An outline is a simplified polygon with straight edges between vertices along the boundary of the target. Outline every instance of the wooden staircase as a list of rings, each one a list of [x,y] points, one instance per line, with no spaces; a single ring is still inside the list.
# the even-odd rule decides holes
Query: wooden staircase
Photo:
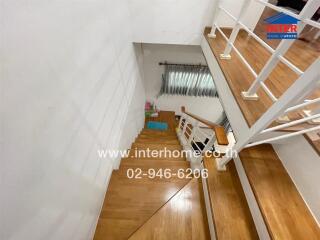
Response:
[[[260,238],[265,239],[279,240],[320,239],[320,229],[296,187],[270,143],[250,148],[245,149],[240,152],[240,161],[243,167],[245,176],[248,180],[254,196],[254,201],[256,202],[263,220],[262,225],[258,223],[260,229],[265,226],[268,235]],[[208,170],[209,176],[206,180],[210,205],[210,209],[215,231],[216,239],[220,240],[237,239],[259,239],[257,230],[249,206],[253,204],[249,197],[244,192],[245,187],[241,184],[234,161],[229,162],[226,171],[217,171],[213,157],[208,157],[204,159],[204,167]]]
[[[273,148],[271,144],[264,144],[241,151],[240,158],[244,169],[257,202],[271,239],[284,239],[288,240],[303,239],[320,239],[320,229],[310,212],[306,204],[299,193],[296,187]]]
[[[320,239],[320,229],[318,224],[287,171],[271,145],[265,144],[243,149],[238,158],[228,163],[226,172],[217,172],[214,165],[214,159],[204,159],[204,165],[209,171],[209,178],[206,180],[215,230],[217,239],[259,239],[257,232],[261,239],[297,240],[302,239]],[[246,129],[250,129],[257,121],[273,104],[271,100],[262,89],[258,89],[259,101],[248,101],[242,97],[241,92],[249,89],[254,78],[234,51],[230,60],[220,58],[220,54],[224,52],[227,43],[218,30],[215,38],[209,38],[208,34],[211,30],[206,27],[202,47],[209,65],[214,68],[216,77],[216,84],[226,111],[231,115],[230,120],[238,137],[237,141],[241,143],[241,135],[245,135]],[[241,30],[234,44],[258,73],[269,57],[256,41]],[[266,82],[269,88],[279,97],[289,88],[296,78],[291,72],[289,75],[281,62],[278,67],[273,70]],[[287,56],[291,61],[299,61],[299,66],[303,69],[307,69],[308,61],[303,60],[294,54],[295,50],[289,49]],[[310,60],[318,58],[319,54],[294,45],[295,49],[299,50],[299,56],[303,54]],[[311,124],[305,123],[284,130],[293,132],[309,128]],[[316,136],[311,139],[307,138],[317,151],[319,138]],[[311,99],[319,97],[319,91],[315,91]],[[231,31],[227,29],[222,30],[229,37]],[[279,125],[275,120],[270,127]],[[304,187],[316,188],[317,184]],[[290,118],[297,117],[290,114]],[[256,229],[249,227],[256,225]],[[228,98],[234,100],[228,102]],[[296,160],[304,161],[304,158]],[[241,180],[240,184],[238,174]]]
[[[179,178],[173,175],[170,179],[156,177],[152,178],[145,176],[129,179],[127,175],[127,169],[141,169],[142,173],[147,173],[149,169],[159,170],[170,169],[172,173],[181,169],[185,170],[190,167],[189,162],[183,157],[178,158],[148,157],[139,157],[135,156],[135,150],[160,150],[165,148],[173,150],[181,151],[181,147],[174,131],[170,130],[161,132],[155,130],[143,129],[133,144],[128,157],[121,160],[120,169],[114,171],[111,178],[96,230],[94,240],[106,239],[110,240],[133,239],[153,239],[148,237],[153,235],[162,236],[162,230],[168,234],[160,239],[171,239],[169,235],[173,233],[177,236],[184,236],[189,235],[189,237],[184,239],[209,239],[209,234],[205,212],[204,203],[202,197],[201,183],[196,179]],[[161,233],[152,231],[157,227]],[[178,221],[180,229],[176,228]],[[193,227],[188,224],[193,222]],[[188,209],[188,213],[184,212]],[[191,230],[191,233],[186,230]]]
[[[161,151],[165,149],[172,151],[181,151],[182,147],[174,130],[162,131],[151,130],[145,128],[140,133],[131,147],[128,157],[122,159],[119,170],[113,172],[96,230],[94,240],[107,239],[116,240],[129,239],[134,240],[165,239],[193,239],[197,240],[208,239],[224,240],[243,239],[274,239],[281,240],[320,239],[320,229],[294,184],[271,145],[261,145],[241,150],[239,160],[229,162],[225,171],[218,171],[214,157],[206,156],[203,160],[203,167],[208,170],[208,179],[183,178],[173,175],[169,178],[150,178],[146,175],[139,178],[128,178],[127,173],[128,169],[140,169],[142,173],[147,173],[149,169],[159,170],[169,169],[174,173],[181,169],[186,170],[191,167],[185,157],[164,157],[136,156],[137,152],[144,150],[151,150]],[[255,202],[262,220],[259,222],[251,201]],[[253,192],[252,199],[248,195],[248,187]],[[243,185],[243,178],[247,179],[249,186]],[[266,229],[266,235],[261,234],[261,227]],[[239,162],[243,170],[239,172]]]

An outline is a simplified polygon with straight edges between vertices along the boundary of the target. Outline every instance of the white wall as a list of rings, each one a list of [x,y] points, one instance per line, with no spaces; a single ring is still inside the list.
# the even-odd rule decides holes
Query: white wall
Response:
[[[255,27],[259,20],[262,13],[264,9],[263,5],[255,1],[250,1],[250,3],[248,7],[245,15],[242,21],[245,25],[249,27],[249,29],[254,30]],[[234,0],[221,0],[221,5],[222,5],[224,9],[228,10],[233,16],[238,17],[243,3],[245,0],[236,1]],[[220,11],[218,19],[218,25],[224,27],[232,27],[234,26],[234,22],[227,14],[222,11]],[[216,1],[218,0],[213,0]]]
[[[319,186],[320,178],[320,158],[319,156],[312,147],[303,136],[299,136],[290,138],[280,144],[273,144],[274,148],[297,188],[304,199],[315,218],[320,226],[320,190]]]
[[[175,111],[176,114],[181,115],[181,106],[185,106],[188,111],[210,121],[214,122],[218,122],[221,118],[223,111],[223,109],[220,103],[218,98],[200,97],[173,96],[162,96],[155,101],[156,105],[161,109],[159,110]]]
[[[159,66],[159,62],[167,61],[172,63],[207,64],[201,50],[200,46],[171,45],[157,44],[142,44],[143,58],[144,82],[147,100],[153,102],[162,110],[166,110],[175,111],[177,115],[180,113],[181,106],[185,106],[187,110],[204,118],[213,121],[217,121],[221,115],[223,110],[218,98],[177,96],[162,96],[158,98],[157,97],[161,87],[162,74],[164,73],[164,66]]]
[[[129,0],[131,13],[131,18],[130,20],[133,24],[134,32],[134,41],[137,42],[151,43],[190,44],[199,45],[202,37],[205,26],[212,26],[213,10],[215,0]],[[244,21],[249,27],[253,29],[262,14],[263,6],[256,3],[252,0],[249,9],[248,14]],[[222,5],[237,16],[241,7],[243,0],[222,0]],[[233,21],[226,14],[222,13],[219,16],[219,24],[223,27],[230,27],[234,25]]]
[[[144,94],[131,37],[129,12],[127,1],[85,0],[51,0],[3,0],[0,7],[1,19],[1,74],[0,111],[1,115],[0,136],[1,150],[0,185],[0,239],[10,240],[91,239],[93,234],[113,165],[118,166],[111,158],[102,159],[97,156],[97,149],[108,148],[126,147],[140,129],[143,123]],[[130,134],[123,133],[130,129]]]

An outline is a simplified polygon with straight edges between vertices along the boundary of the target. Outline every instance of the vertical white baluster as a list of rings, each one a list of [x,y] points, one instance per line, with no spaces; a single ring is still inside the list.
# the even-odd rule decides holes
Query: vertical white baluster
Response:
[[[272,71],[275,68],[279,61],[280,57],[284,55],[294,42],[293,40],[282,40],[271,57],[258,75],[254,82],[246,92],[242,92],[242,97],[247,100],[257,100],[258,98],[257,94],[256,93],[259,88],[261,85],[261,83],[265,81]],[[312,17],[319,7],[320,0],[309,0],[299,15],[300,19],[308,19]],[[306,24],[302,21],[298,23],[298,34],[302,31]]]
[[[216,27],[218,16],[219,16],[220,8],[219,8],[221,0],[215,0],[214,8],[213,21],[211,31],[208,35],[208,37],[213,38],[217,37],[216,36],[215,31],[216,33]]]
[[[205,146],[203,150],[203,154],[204,153],[211,149],[211,148],[214,144],[216,140],[216,137],[214,133],[213,133],[212,137],[211,137]]]
[[[199,128],[199,123],[197,120],[193,125],[193,127],[191,131],[191,133],[189,137],[188,141],[191,147],[192,147],[192,143],[194,136],[196,133],[198,126]]]
[[[240,12],[238,16],[237,21],[234,26],[232,32],[230,36],[229,41],[225,49],[223,54],[220,55],[220,58],[223,59],[231,59],[231,55],[230,55],[232,48],[232,46],[230,45],[234,44],[235,41],[240,30],[241,26],[239,23],[245,15],[248,8],[250,4],[251,0],[244,0],[240,10]]]
[[[186,115],[185,114],[184,123],[183,129],[182,132],[182,136],[181,134],[182,138],[186,139],[185,132],[186,134],[186,130],[188,123],[189,122],[187,122],[189,117]]]
[[[284,114],[289,107],[296,103],[297,99],[307,97],[314,89],[317,85],[320,78],[320,71],[319,73],[320,65],[320,57],[305,71],[305,73],[299,77],[279,99],[279,100],[272,105],[258,120],[249,130],[247,134],[239,139],[235,145],[234,149],[239,152],[253,139],[265,129],[276,119]],[[232,159],[225,156],[220,164],[223,167]]]
[[[182,113],[180,119],[178,127],[178,130],[181,131],[182,129],[181,130],[183,120],[185,117],[185,115],[186,114]]]

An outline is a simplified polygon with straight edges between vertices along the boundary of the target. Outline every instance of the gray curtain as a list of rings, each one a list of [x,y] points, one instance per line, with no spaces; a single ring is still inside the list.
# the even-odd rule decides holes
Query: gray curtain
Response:
[[[207,66],[195,65],[194,66],[190,65],[165,65],[165,72],[162,76],[162,84],[159,96],[164,94],[173,95],[196,96],[218,97],[215,85],[208,67]]]

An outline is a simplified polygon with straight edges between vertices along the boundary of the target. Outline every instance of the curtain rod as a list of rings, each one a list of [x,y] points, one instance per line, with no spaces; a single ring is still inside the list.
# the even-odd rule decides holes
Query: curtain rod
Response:
[[[171,63],[163,62],[159,62],[159,65],[169,65],[184,66],[198,66],[207,67],[207,65],[202,65],[201,63],[199,64],[185,64]]]

